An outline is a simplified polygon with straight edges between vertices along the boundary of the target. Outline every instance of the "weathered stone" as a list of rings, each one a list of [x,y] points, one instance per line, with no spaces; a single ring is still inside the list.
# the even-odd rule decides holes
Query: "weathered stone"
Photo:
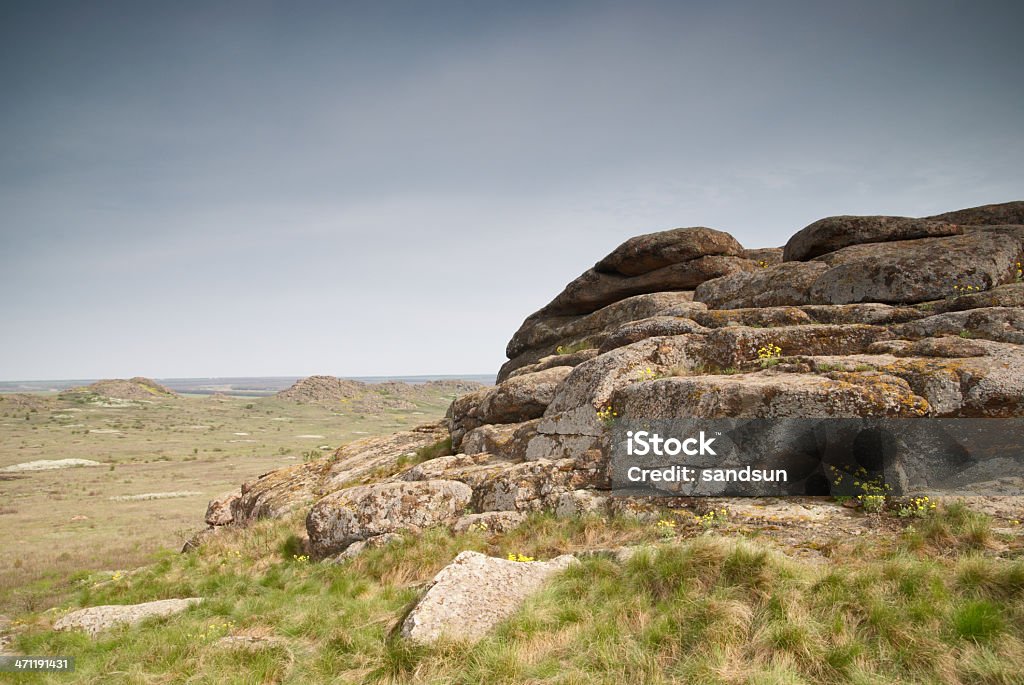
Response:
[[[232,505],[241,495],[237,492],[229,492],[223,494],[209,502],[205,517],[205,522],[211,526],[220,526],[227,525],[233,522],[234,518],[232,511]]]
[[[889,353],[899,357],[926,357],[963,358],[985,356],[987,353],[985,345],[963,338],[951,336],[945,336],[936,338],[928,338],[916,341],[899,340],[878,342],[869,346],[868,351],[878,353]]]
[[[230,501],[230,513],[234,524],[244,524],[260,518],[280,518],[294,511],[310,506],[322,496],[397,463],[401,458],[415,455],[417,450],[433,446],[449,437],[446,422],[423,426],[386,436],[376,436],[354,441],[338,449],[330,459],[323,459],[282,468],[262,475],[258,479],[244,483],[239,497]]]
[[[536,434],[536,429],[540,419],[513,424],[495,425],[487,424],[466,433],[461,444],[462,451],[467,454],[488,453],[502,459],[521,459],[529,442]]]
[[[677,336],[649,338],[611,351],[576,367],[566,379],[538,426],[538,436],[531,441],[528,451],[528,458],[534,458],[534,450],[549,451],[558,446],[545,443],[544,434],[554,434],[597,437],[604,434],[604,426],[597,420],[596,412],[605,407],[616,388],[637,381],[650,370],[655,375],[674,369],[689,370],[703,363],[705,358],[705,338],[700,335],[679,335]],[[576,440],[578,449],[589,449],[594,441]]]
[[[885,325],[910,321],[921,318],[926,315],[916,308],[908,307],[898,307],[886,304],[872,303],[857,303],[842,305],[803,305],[799,309],[809,315],[815,323],[832,324],[854,324]]]
[[[555,395],[563,380],[569,375],[573,367],[554,367],[534,373],[520,375],[506,379],[497,386],[484,392],[472,393],[455,401],[450,410],[450,423],[453,446],[456,450],[461,449],[462,440],[466,432],[487,424],[518,423],[540,417]]]
[[[574,462],[570,460],[553,461],[543,459],[517,464],[495,471],[473,488],[473,508],[482,511],[536,511],[552,505],[554,499],[567,490],[576,489],[573,480]]]
[[[786,262],[773,267],[759,268],[749,272],[733,274],[705,282],[696,288],[694,295],[695,301],[704,303],[711,309],[736,309],[754,307],[772,307],[811,304],[810,290],[820,276],[828,270],[827,265],[817,262]]]
[[[814,319],[798,307],[765,307],[761,308],[711,310],[695,313],[692,319],[702,326],[709,328],[718,328],[737,325],[748,326],[770,327],[809,324],[815,323]]]
[[[264,649],[286,646],[288,642],[286,638],[275,636],[267,636],[239,635],[237,636],[226,636],[218,639],[215,644],[218,647],[225,649],[231,649],[251,651],[255,652]]]
[[[428,524],[452,525],[459,531],[492,520],[492,531],[530,511],[551,510],[564,514],[628,510],[618,499],[605,503],[600,492],[610,486],[610,433],[597,412],[610,410],[625,418],[660,417],[1000,417],[1024,415],[1024,285],[1015,281],[1024,246],[1024,226],[992,222],[1017,221],[1013,207],[996,207],[954,220],[931,221],[893,217],[837,217],[814,224],[791,242],[790,258],[811,260],[780,262],[782,249],[744,250],[731,254],[700,255],[669,234],[643,236],[626,244],[568,287],[552,304],[527,318],[508,344],[498,386],[459,398],[451,405],[447,422],[422,434],[346,448],[330,461],[275,472],[245,486],[232,511],[236,525],[256,515],[274,515],[327,495],[313,510],[324,517],[321,547],[336,552],[349,544]],[[825,457],[786,442],[791,436],[764,431],[762,447],[792,475],[790,493],[826,494]],[[449,435],[456,452],[406,468],[398,461]],[[402,488],[427,488],[440,481],[462,488],[438,516],[431,495]],[[358,488],[331,493],[371,475],[389,489],[364,498]],[[700,283],[695,290],[643,291],[683,288],[729,263],[738,271]],[[913,460],[902,477],[917,483],[926,471]],[[758,350],[778,347],[782,358],[762,363]],[[997,474],[998,463],[978,464],[978,477]],[[850,444],[855,436],[838,436],[835,445]]]
[[[54,629],[59,631],[74,630],[82,630],[93,636],[120,625],[135,625],[149,618],[169,616],[183,611],[195,604],[201,602],[202,598],[186,598],[184,599],[167,599],[131,605],[108,605],[91,607],[74,611],[58,619],[54,624]]]
[[[354,542],[383,534],[407,530],[416,530],[453,521],[469,502],[473,492],[468,486],[460,482],[445,480],[413,482],[393,482],[353,487],[338,491],[321,499],[314,505],[306,519],[306,525],[312,552],[320,558],[339,552]]]
[[[455,640],[474,642],[514,613],[528,596],[540,589],[544,582],[574,562],[574,557],[566,555],[544,562],[519,562],[489,557],[476,552],[464,551],[436,575],[427,591],[403,622],[400,633],[405,637],[419,643],[432,643],[443,637]]]
[[[963,234],[963,229],[954,224],[915,218],[883,216],[835,216],[816,221],[795,234],[786,244],[783,257],[784,261],[805,261],[853,245],[869,243],[878,243]]]
[[[783,259],[783,248],[765,248],[743,249],[741,256],[753,262],[759,267],[765,268],[782,263]]]
[[[892,336],[884,327],[861,325],[814,325],[765,328],[731,327],[714,330],[707,335],[700,359],[708,365],[719,368],[737,367],[759,359],[759,350],[770,345],[779,346],[781,356],[832,354],[856,354],[866,351],[873,342]]]
[[[707,332],[705,328],[690,319],[679,317],[659,316],[632,322],[622,325],[604,339],[600,349],[601,353],[651,337],[679,335],[689,333]]]
[[[435,448],[450,437],[447,420],[436,423],[421,425],[409,431],[403,431],[383,436],[377,436],[361,439],[340,447],[330,460],[320,490],[320,494],[326,494],[372,475],[383,469],[392,468],[403,458],[415,457],[418,451],[429,448]]]
[[[491,390],[481,390],[461,396],[452,402],[447,412],[446,417],[452,442],[453,450],[457,451],[461,450],[461,443],[466,433],[487,423],[479,415],[478,409]]]
[[[709,256],[667,266],[632,277],[589,270],[573,281],[541,311],[547,315],[587,314],[627,297],[648,293],[685,290],[692,290],[702,283],[728,274],[756,269],[752,262],[741,257]]]
[[[879,371],[906,379],[915,394],[927,399],[930,409],[929,414],[935,416],[988,417],[1010,417],[1024,415],[1024,349],[1017,345],[981,340],[967,341],[983,349],[984,356],[962,358],[926,357],[894,357],[889,363],[879,366]]]
[[[243,484],[239,498],[231,502],[231,511],[234,524],[244,524],[257,519],[268,518],[280,518],[301,507],[309,506],[319,496],[321,483],[327,471],[327,465],[323,460],[285,467],[262,475],[257,479]]]
[[[961,335],[1020,345],[1024,345],[1024,309],[1015,307],[992,307],[945,313],[892,327],[895,336],[916,339],[940,336]]]
[[[486,395],[476,411],[483,423],[516,423],[540,417],[564,380],[571,372],[574,367],[558,366],[531,374],[525,374],[511,378],[498,385]]]
[[[1024,200],[1005,203],[985,205],[977,207],[959,210],[929,217],[928,220],[948,222],[960,225],[988,225],[1011,224],[1024,224]]]
[[[676,229],[642,235],[630,238],[595,265],[594,270],[603,273],[615,273],[627,276],[638,276],[674,264],[691,261],[706,256],[741,256],[743,247],[728,233],[704,227]]]
[[[995,307],[1011,307],[1024,308],[1024,282],[1017,282],[999,286],[989,290],[959,295],[941,300],[927,302],[914,306],[921,315],[916,318],[955,311]]]
[[[554,511],[556,516],[564,518],[588,514],[603,513],[607,505],[608,498],[598,494],[591,490],[574,490],[560,494],[554,504]]]
[[[327,563],[336,564],[340,564],[355,558],[365,551],[381,547],[395,541],[401,540],[402,536],[398,533],[385,533],[351,543],[344,550],[337,554],[324,560]]]
[[[692,313],[707,309],[704,305],[693,303],[693,293],[689,291],[644,294],[626,298],[587,315],[565,316],[552,316],[537,312],[528,317],[513,336],[506,348],[506,354],[510,360],[531,349],[544,348],[548,354],[554,354],[559,343],[566,345],[595,336],[598,341],[608,330],[625,323],[655,316],[687,316],[692,318]]]
[[[715,418],[847,417],[866,416],[925,416],[928,411],[928,402],[912,392],[906,381],[891,375],[846,374],[836,373],[832,377],[766,372],[718,376],[669,378],[629,385],[616,392],[612,401],[619,407],[623,416],[674,418],[698,417]]]
[[[879,244],[854,245],[816,258],[831,267],[817,278],[810,290],[811,302],[821,304],[843,304],[859,302],[914,303],[938,299],[955,293],[954,286],[973,286],[985,289],[1012,281],[1014,264],[1019,261],[1023,247],[1020,241],[1009,235],[990,232],[975,231],[963,235]]]
[[[570,352],[565,352],[544,356],[534,363],[510,371],[502,380],[518,376],[536,372],[559,366],[566,366],[573,367],[598,355],[599,351],[597,347],[593,347]]]
[[[402,479],[407,481],[452,480],[467,484],[472,488],[476,487],[494,474],[501,472],[509,467],[509,462],[493,458],[491,454],[483,453],[469,455],[461,454],[438,458],[416,466],[402,475]]]

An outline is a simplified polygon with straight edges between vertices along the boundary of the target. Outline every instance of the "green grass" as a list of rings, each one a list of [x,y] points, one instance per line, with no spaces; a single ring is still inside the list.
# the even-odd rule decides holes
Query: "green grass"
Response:
[[[49,632],[47,614],[30,615],[16,646],[25,653],[76,655],[76,683],[574,683],[1020,683],[1024,657],[1024,560],[987,555],[975,536],[984,518],[959,506],[938,513],[925,532],[920,524],[888,545],[837,548],[823,564],[790,558],[762,544],[710,531],[664,541],[655,524],[626,519],[531,517],[523,526],[503,536],[430,530],[370,551],[344,565],[313,564],[292,557],[302,520],[263,522],[248,529],[229,531],[195,554],[169,556],[116,582],[104,576],[82,577],[74,605],[136,602],[168,597],[203,596],[207,601],[177,616],[109,633],[95,642],[81,635]],[[573,550],[609,548],[638,542],[645,546],[626,562],[609,553],[587,555],[527,602],[524,608],[477,644],[443,643],[423,648],[395,636],[393,629],[418,597],[424,583],[460,551],[470,548],[503,557],[512,551],[542,559]],[[227,634],[277,637],[281,641],[253,650],[222,647],[216,641]],[[14,682],[68,682],[63,675],[15,677]]]
[[[566,345],[560,345],[556,348],[555,353],[557,355],[566,355],[590,349],[594,349],[596,347],[590,340],[582,340]]]

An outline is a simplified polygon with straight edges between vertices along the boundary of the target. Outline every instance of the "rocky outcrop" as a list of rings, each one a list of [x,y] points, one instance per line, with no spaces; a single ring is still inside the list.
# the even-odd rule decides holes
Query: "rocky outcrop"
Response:
[[[967,292],[982,291],[1014,282],[1024,245],[1024,237],[1010,231],[973,230],[962,235],[854,244],[824,253],[807,262],[790,261],[755,272],[731,275],[702,284],[695,292],[695,300],[717,309],[794,305],[839,305],[853,303],[878,303],[897,304],[929,302]]]
[[[70,612],[54,622],[54,629],[60,631],[81,630],[93,636],[120,625],[134,625],[149,618],[169,616],[183,611],[195,604],[201,602],[202,598],[187,598],[183,599],[167,599],[131,605],[108,605],[91,607]]]
[[[637,236],[626,241],[594,266],[594,270],[601,273],[615,273],[626,276],[636,276],[651,272],[673,264],[683,263],[709,256],[742,256],[743,248],[732,236],[724,232],[704,227],[681,228]]]
[[[110,379],[98,381],[84,388],[85,390],[107,398],[136,401],[148,401],[173,398],[178,395],[164,386],[151,379],[142,377],[134,377],[130,379]]]
[[[706,228],[678,229],[629,239],[522,323],[509,342],[497,386],[471,391],[452,402],[445,423],[346,445],[328,459],[279,470],[246,484],[230,508],[234,526],[256,518],[305,511],[310,542],[317,555],[354,554],[397,533],[436,525],[483,532],[517,525],[530,512],[544,510],[567,516],[625,509],[604,492],[609,486],[609,422],[619,416],[657,418],[890,417],[1003,417],[1024,415],[1024,277],[1018,265],[1024,256],[1023,203],[1008,203],[921,219],[902,217],[831,217],[806,226],[783,248],[744,249],[725,233]],[[828,494],[820,455],[783,444],[785,436],[766,437],[778,459],[799,475],[791,494]],[[224,521],[223,505],[211,506],[211,520]]]
[[[851,245],[897,241],[931,237],[959,235],[964,230],[956,224],[912,218],[879,216],[838,216],[823,219],[813,223],[795,234],[784,247],[783,261],[806,261]]]
[[[460,380],[440,380],[414,384],[392,381],[380,383],[370,383],[322,375],[315,375],[298,380],[289,388],[276,394],[277,398],[302,404],[316,404],[343,408],[360,413],[374,413],[389,409],[415,409],[419,401],[434,399],[440,396],[466,393],[484,387],[477,382]]]
[[[594,269],[589,270],[572,282],[541,311],[551,315],[567,315],[586,314],[630,296],[648,293],[681,290],[692,290],[703,282],[729,274],[754,268],[748,260],[737,257],[708,256],[667,266],[635,276],[624,276],[600,272]]]
[[[529,596],[541,588],[548,579],[567,568],[575,559],[568,554],[548,561],[514,561],[490,557],[470,550],[461,553],[435,576],[426,592],[402,623],[401,632],[402,636],[419,643],[432,643],[443,637],[452,640],[475,642],[513,614]]]

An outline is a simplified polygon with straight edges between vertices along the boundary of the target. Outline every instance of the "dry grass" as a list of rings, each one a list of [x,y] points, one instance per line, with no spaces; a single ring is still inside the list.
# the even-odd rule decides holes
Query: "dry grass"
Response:
[[[1017,552],[1005,559],[976,544],[987,519],[956,507],[925,522],[925,530],[940,530],[947,554],[937,555],[931,541],[919,545],[922,523],[875,548],[838,543],[828,563],[812,563],[720,531],[690,531],[668,541],[654,524],[624,519],[559,519],[537,515],[509,534],[427,532],[375,549],[340,567],[299,561],[292,556],[294,536],[301,530],[301,517],[226,532],[195,554],[167,557],[118,581],[96,575],[81,579],[74,605],[135,602],[174,596],[205,596],[209,600],[181,615],[113,633],[97,641],[46,630],[52,615],[30,615],[16,645],[27,653],[74,654],[80,663],[75,682],[428,683],[878,683],[1020,683],[1024,656],[1024,563]],[[625,562],[612,553],[589,554],[526,603],[522,610],[477,644],[443,643],[430,647],[411,645],[392,632],[430,577],[462,549],[477,549],[500,557],[511,551],[541,558],[584,548],[616,546],[640,542],[641,550]],[[253,649],[224,648],[210,635],[198,640],[193,636],[231,620],[234,634],[278,639]],[[59,682],[61,676],[41,676],[24,682]]]
[[[110,406],[49,395],[35,395],[14,399],[0,395],[0,467],[43,459],[81,458],[102,462],[102,466],[0,474],[0,527],[10,548],[0,559],[0,614],[38,610],[61,600],[77,572],[128,568],[148,563],[160,549],[179,549],[187,537],[202,527],[207,501],[273,468],[296,464],[303,451],[327,445],[329,449],[370,434],[382,434],[441,418],[451,398],[441,396],[412,410],[392,410],[376,416],[348,413],[314,405],[300,405],[275,399],[192,397]],[[120,501],[110,499],[169,491],[192,491],[198,494],[172,499]],[[323,440],[296,437],[301,435],[324,435]]]

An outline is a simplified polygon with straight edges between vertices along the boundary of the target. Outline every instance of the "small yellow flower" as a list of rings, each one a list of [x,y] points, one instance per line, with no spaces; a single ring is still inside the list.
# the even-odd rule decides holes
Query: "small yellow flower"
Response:
[[[762,365],[766,367],[772,365],[781,356],[782,350],[778,345],[769,342],[757,350],[758,359],[759,359]]]
[[[509,553],[507,556],[507,560],[517,562],[525,563],[534,562],[535,558],[528,556],[516,553]]]

